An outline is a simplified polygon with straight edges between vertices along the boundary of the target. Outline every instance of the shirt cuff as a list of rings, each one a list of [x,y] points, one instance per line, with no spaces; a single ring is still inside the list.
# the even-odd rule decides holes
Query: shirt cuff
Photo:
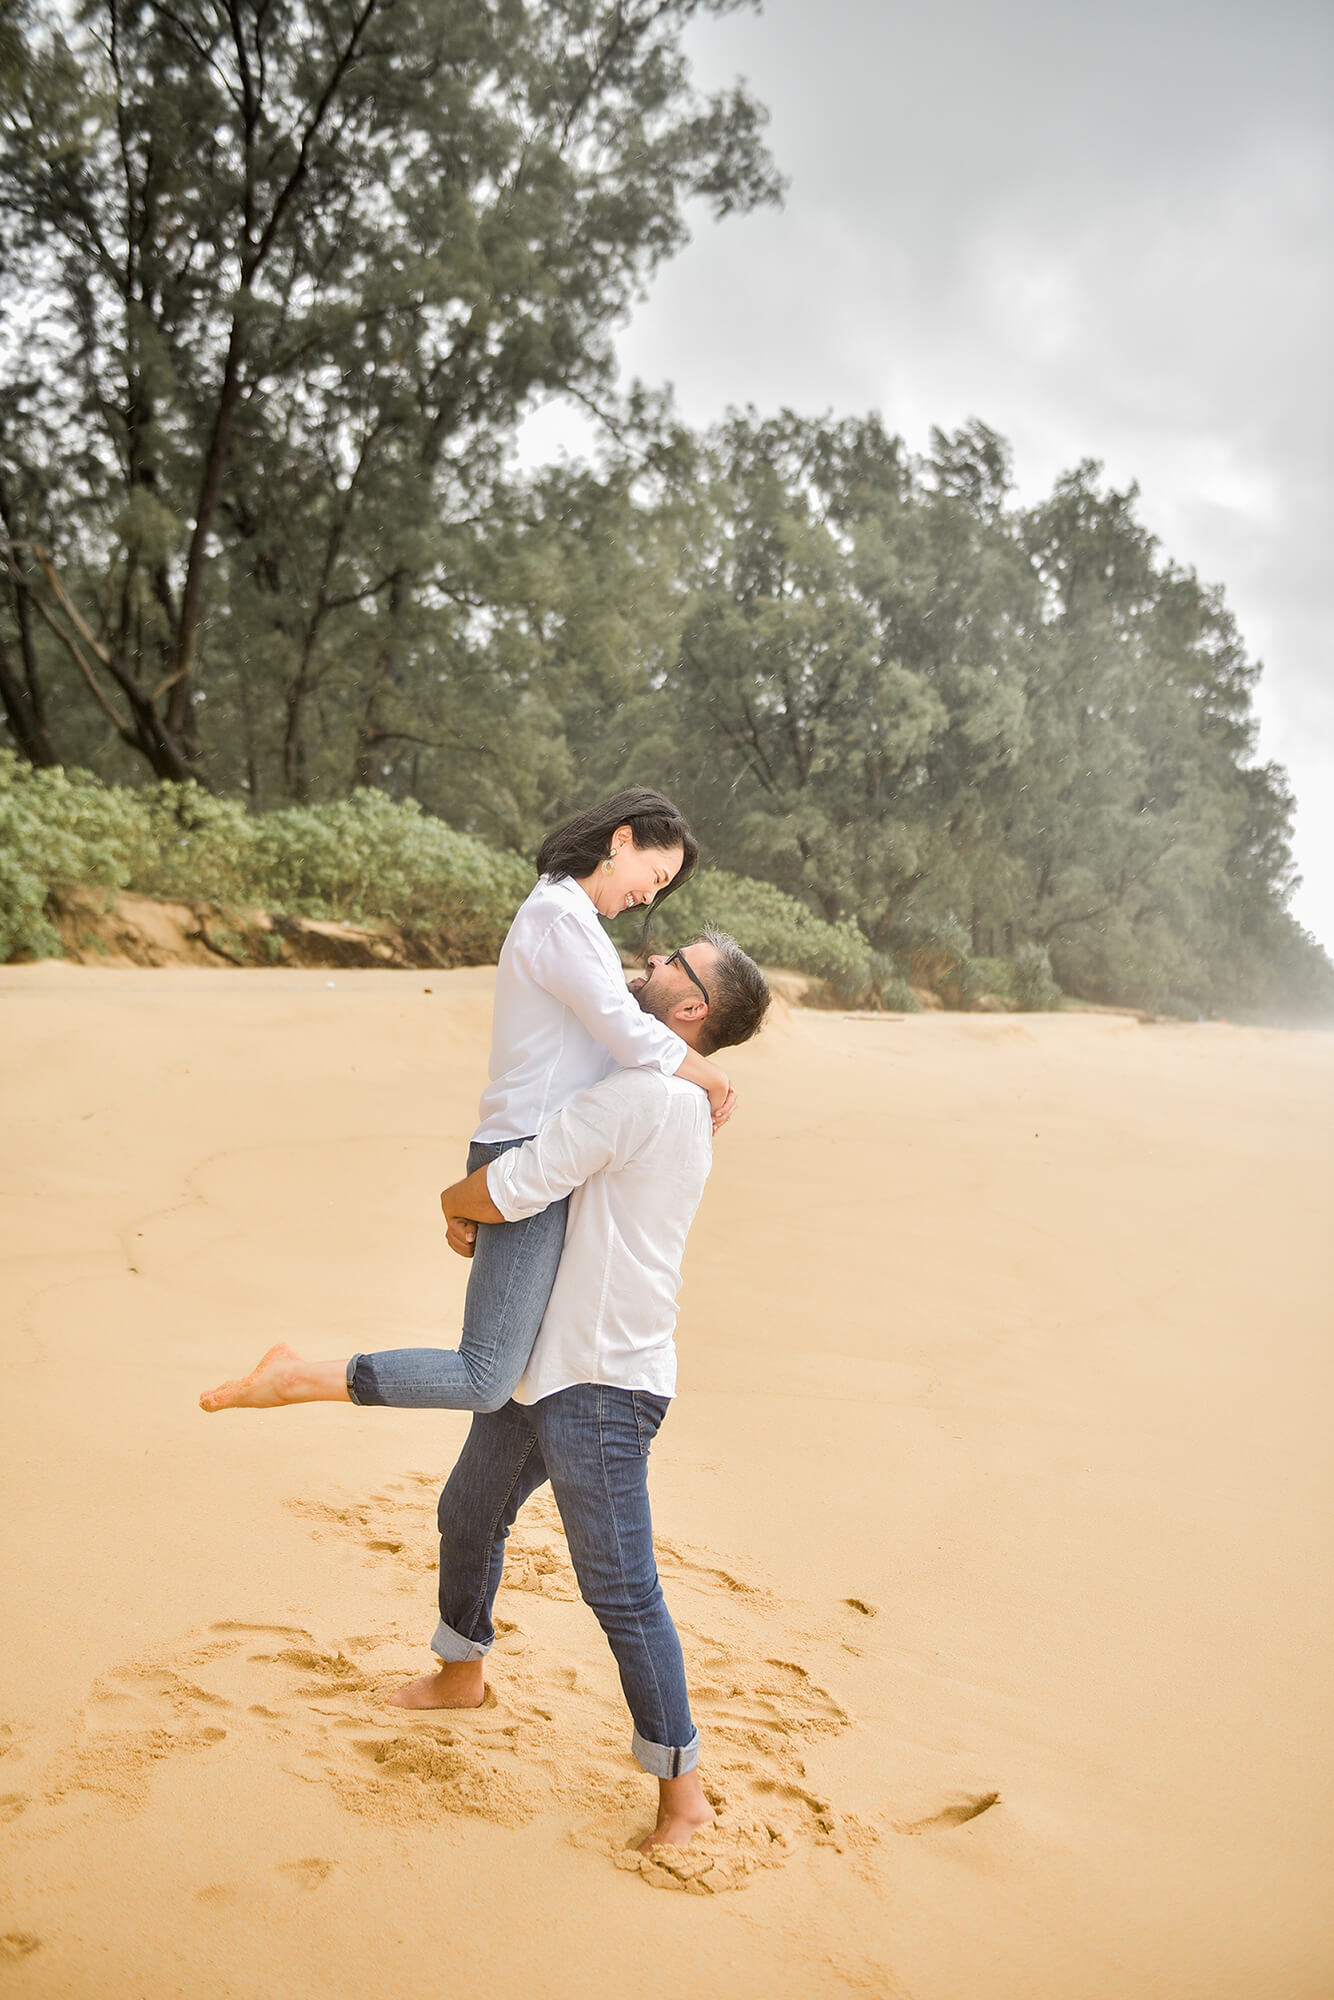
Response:
[[[518,1148],[489,1163],[486,1170],[486,1182],[489,1196],[508,1223],[525,1218],[527,1211],[516,1202],[511,1184],[512,1174],[509,1165]]]
[[[657,1058],[655,1066],[665,1075],[676,1075],[689,1052],[689,1045],[678,1035],[663,1024],[659,1024],[670,1039],[671,1046],[664,1049],[661,1055]]]

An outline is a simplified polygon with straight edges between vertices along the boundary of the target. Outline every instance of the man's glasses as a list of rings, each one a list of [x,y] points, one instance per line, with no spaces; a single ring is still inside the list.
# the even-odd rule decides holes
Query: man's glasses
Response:
[[[682,950],[678,949],[666,957],[664,961],[665,965],[678,964],[701,994],[707,1005],[711,1005],[710,997],[707,988],[691,967]]]

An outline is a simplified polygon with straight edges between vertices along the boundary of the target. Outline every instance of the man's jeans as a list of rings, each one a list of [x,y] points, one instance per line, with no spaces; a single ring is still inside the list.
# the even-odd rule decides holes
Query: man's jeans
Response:
[[[462,1337],[458,1350],[406,1349],[354,1355],[346,1368],[350,1401],[358,1405],[498,1411],[508,1402],[526,1367],[553,1286],[562,1251],[568,1203],[563,1199],[530,1218],[513,1223],[479,1224],[466,1296]],[[472,1143],[466,1163],[469,1174],[525,1141],[518,1139],[496,1144]]]
[[[642,1767],[653,1776],[670,1779],[696,1766],[699,1736],[691,1719],[680,1642],[663,1599],[655,1563],[647,1485],[647,1454],[667,1408],[667,1398],[604,1385],[584,1384],[565,1389],[528,1406],[511,1402],[498,1412],[477,1415],[439,1503],[441,1618],[431,1648],[445,1662],[484,1657],[493,1642],[492,1610],[510,1527],[524,1501],[549,1478],[582,1595],[601,1623],[615,1657],[634,1728],[631,1748]]]

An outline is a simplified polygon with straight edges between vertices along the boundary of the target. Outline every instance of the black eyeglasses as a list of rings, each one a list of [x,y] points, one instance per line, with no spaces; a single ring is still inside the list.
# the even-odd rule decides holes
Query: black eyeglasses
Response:
[[[683,950],[678,949],[665,958],[664,963],[668,965],[678,963],[703,997],[707,1005],[711,1005],[710,997],[707,989],[685,958]]]

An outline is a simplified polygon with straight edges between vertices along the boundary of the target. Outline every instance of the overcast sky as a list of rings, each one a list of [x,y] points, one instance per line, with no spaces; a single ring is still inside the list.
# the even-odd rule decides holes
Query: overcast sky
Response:
[[[1142,517],[1171,556],[1223,586],[1252,654],[1263,659],[1261,755],[1284,763],[1298,797],[1296,915],[1334,951],[1334,694],[1330,616],[1334,472],[1331,432],[1334,9],[1302,0],[1119,0],[1114,8],[1044,0],[770,0],[763,12],[698,24],[689,38],[699,84],[712,89],[743,75],[772,113],[768,142],[790,185],[784,210],[714,225],[701,218],[693,244],[661,274],[618,343],[625,376],[674,383],[683,416],[702,425],[733,403],[839,414],[877,408],[914,450],[975,414],[1012,441],[1021,496],[1034,499],[1080,457],[1100,458],[1116,483],[1139,480]],[[569,437],[553,413],[530,439]]]

